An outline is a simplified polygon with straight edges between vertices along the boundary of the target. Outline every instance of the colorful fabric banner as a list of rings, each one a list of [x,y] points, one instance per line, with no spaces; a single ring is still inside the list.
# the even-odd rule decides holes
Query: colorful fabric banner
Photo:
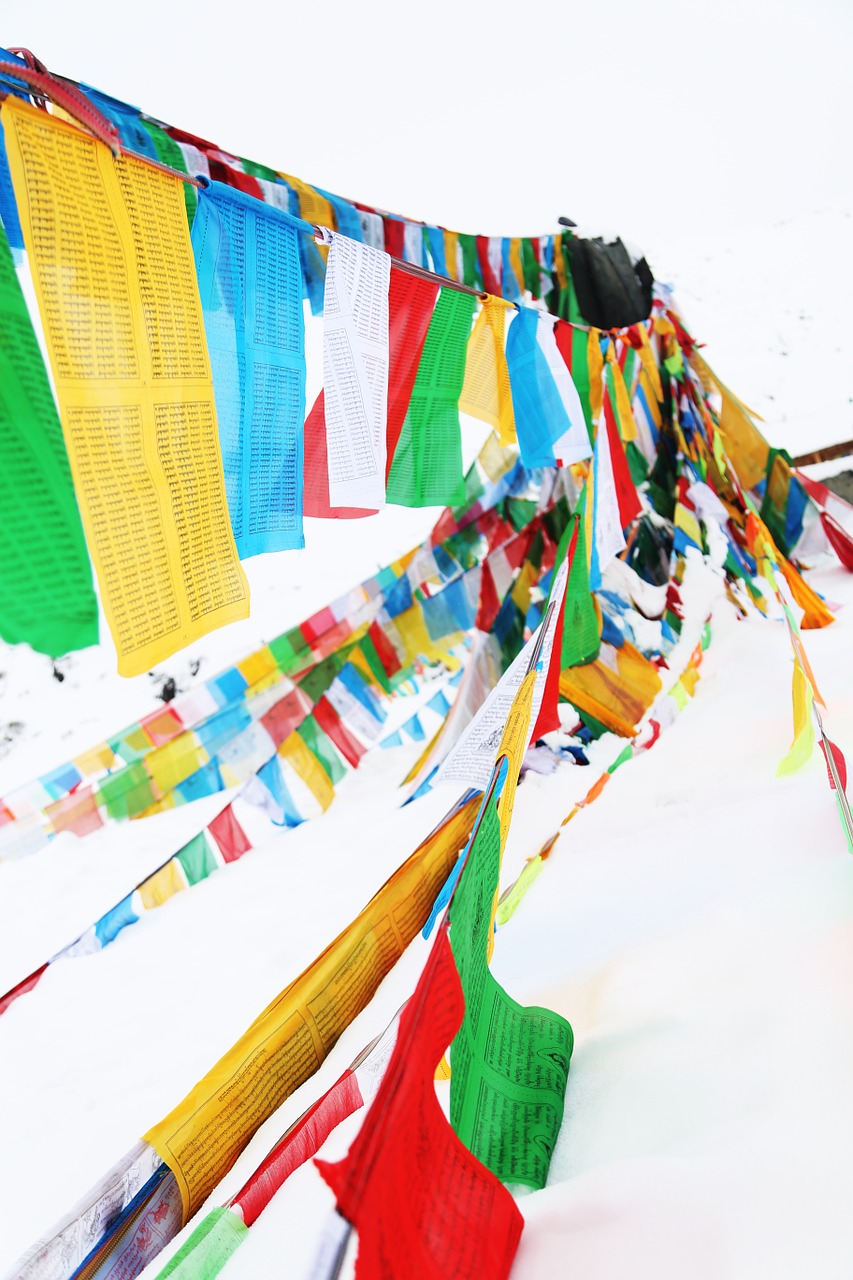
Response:
[[[569,373],[556,348],[551,329],[552,359],[550,363],[540,342],[540,326],[549,322],[548,317],[528,308],[520,308],[511,322],[507,339],[506,356],[512,393],[512,401],[521,459],[528,469],[556,466],[555,447],[558,439],[570,455],[567,460],[573,462],[589,455],[588,441],[580,423],[572,423],[551,368],[559,365],[563,382],[573,387]]]
[[[445,930],[440,931],[415,992],[402,1013],[396,1047],[375,1099],[346,1158],[335,1164],[317,1160],[317,1167],[334,1192],[341,1214],[358,1230],[359,1250],[356,1266],[357,1280],[378,1280],[390,1276],[417,1276],[421,1280],[442,1280],[450,1274],[462,1280],[504,1280],[509,1274],[524,1222],[511,1196],[459,1141],[448,1124],[435,1093],[434,1074],[444,1050],[463,1018],[463,995]]]
[[[98,642],[98,608],[63,436],[37,342],[16,273],[7,239],[0,225],[0,504],[3,514],[0,554],[0,636],[8,645],[24,642],[54,658]]]
[[[460,411],[488,423],[494,430],[502,447],[516,441],[516,431],[511,390],[505,350],[506,305],[496,298],[488,295],[484,300],[468,341],[464,382],[459,400]]]
[[[215,395],[219,437],[231,525],[240,559],[262,553],[303,547],[302,512],[303,434],[306,368],[298,232],[278,210],[216,181],[200,191],[192,238]]]
[[[75,487],[108,621],[115,640],[121,675],[139,675],[212,629],[248,616],[249,594],[230,529],[218,446],[212,384],[180,181],[128,155],[116,162],[103,145],[78,129],[10,97],[3,104],[2,117],[11,168],[56,386]],[[136,305],[139,296],[150,299],[146,310]]]
[[[326,271],[323,349],[324,403],[330,505],[378,510],[385,504],[386,441],[389,367],[389,255],[329,232],[330,252]]]
[[[460,429],[458,402],[464,379],[466,347],[471,328],[475,297],[442,288],[430,322],[407,413],[388,478],[387,501],[405,506],[455,505],[464,499]]]
[[[573,1040],[572,1030],[564,1018],[544,1008],[523,1008],[511,999],[490,973],[488,957],[494,903],[499,881],[502,838],[497,806],[493,800],[486,803],[450,907],[450,940],[465,999],[465,1015],[451,1048],[450,1120],[457,1134],[469,1149],[500,1179],[543,1188],[561,1123]]]

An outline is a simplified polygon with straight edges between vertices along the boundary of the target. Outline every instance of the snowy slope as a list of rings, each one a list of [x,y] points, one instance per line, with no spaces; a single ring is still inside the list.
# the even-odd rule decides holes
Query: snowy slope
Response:
[[[550,1005],[570,1019],[577,1035],[563,1128],[548,1188],[521,1201],[527,1224],[513,1275],[522,1279],[582,1270],[589,1276],[738,1277],[850,1274],[847,1199],[853,1141],[848,985],[853,941],[853,872],[819,758],[792,780],[775,780],[774,767],[790,741],[790,648],[780,623],[737,620],[723,602],[695,698],[652,751],[621,769],[599,802],[573,820],[522,907],[496,940],[495,973],[517,1000]],[[395,788],[419,748],[372,754],[342,785],[326,816],[285,835],[254,819],[254,852],[146,917],[103,953],[59,964],[0,1020],[0,1133],[13,1158],[0,1161],[0,1272],[151,1124],[167,1112],[264,1006],[353,916],[438,819],[454,797],[439,791],[400,811]],[[849,435],[849,338],[826,276],[801,277],[792,298],[782,268],[801,243],[828,244],[846,221],[829,212],[727,243],[673,246],[663,263],[646,247],[659,275],[674,277],[688,320],[719,374],[766,418],[770,440],[802,450]],[[66,942],[202,825],[223,801],[215,796],[208,809],[192,806],[78,841],[67,835],[33,858],[0,866],[0,990]],[[309,527],[307,552],[249,562],[255,594],[252,619],[207,639],[165,671],[186,687],[193,658],[201,680],[307,614],[424,536],[435,514],[393,511],[374,521]],[[106,649],[69,658],[59,685],[45,659],[5,650],[0,719],[25,725],[0,765],[0,794],[152,709],[155,681],[119,682]],[[229,1277],[304,1274],[331,1196],[310,1165],[284,1188],[229,1265]],[[418,939],[317,1075],[260,1131],[213,1201],[232,1194],[278,1136],[384,1025],[413,987],[426,949]],[[597,776],[567,765],[551,778],[528,776],[519,793],[505,870],[511,878]],[[848,676],[849,608],[833,627],[805,639],[829,708],[829,730],[853,761],[853,699]],[[832,564],[811,577],[830,600],[850,604],[853,581]],[[359,1121],[355,1116],[329,1141],[327,1155],[343,1154]]]

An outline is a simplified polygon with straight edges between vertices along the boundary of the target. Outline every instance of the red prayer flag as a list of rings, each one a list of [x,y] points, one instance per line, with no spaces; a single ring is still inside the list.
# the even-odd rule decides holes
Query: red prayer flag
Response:
[[[231,166],[208,153],[208,161],[211,179],[218,181],[264,202],[263,191],[255,177]]]
[[[501,297],[501,285],[493,270],[489,255],[489,237],[478,235],[476,239],[476,245],[478,260],[480,266],[485,292],[495,297]]]
[[[401,670],[402,664],[393,645],[378,623],[374,621],[370,626],[368,633],[373,643],[382,666],[387,676],[391,676]]]
[[[47,962],[20,982],[4,995],[0,996],[0,1014],[1,1016],[18,997],[33,990],[48,967],[48,963]]]
[[[99,829],[105,824],[98,807],[97,799],[92,786],[88,785],[71,792],[66,796],[46,807],[45,814],[50,821],[55,832],[68,831],[79,837],[83,837]]]
[[[304,435],[303,490],[303,516],[325,519],[356,519],[376,514],[375,510],[344,507],[331,507],[328,471],[328,458],[324,410],[324,392],[321,391],[305,422]]]
[[[245,1226],[250,1227],[291,1174],[317,1152],[334,1129],[345,1119],[364,1105],[356,1074],[348,1068],[337,1082],[291,1126],[238,1193],[231,1199],[229,1207],[239,1207]]]
[[[184,732],[185,727],[179,715],[170,704],[163,708],[149,714],[140,721],[140,725],[145,735],[153,747],[162,746]]]
[[[853,573],[853,540],[841,524],[837,521],[826,511],[820,511],[820,518],[826,536],[844,568]]]
[[[397,269],[391,269],[388,298],[389,308],[389,361],[388,410],[386,436],[386,482],[389,474],[411,396],[427,332],[439,292],[439,286]]]
[[[479,605],[475,623],[476,628],[485,632],[490,632],[499,611],[501,602],[496,589],[493,576],[488,561],[484,560],[482,568]]]
[[[440,930],[414,994],[402,1013],[396,1045],[375,1099],[345,1159],[334,1164],[318,1160],[314,1162],[335,1194],[340,1213],[358,1230],[357,1280],[404,1280],[442,1280],[451,1275],[458,1280],[504,1280],[509,1274],[524,1222],[508,1190],[468,1150],[455,1135],[436,1097],[434,1070],[462,1022],[465,1002],[445,927]]]
[[[325,695],[315,704],[313,713],[317,722],[351,766],[357,768],[366,751],[366,747],[356,739],[343,722],[337,711]]]
[[[238,859],[252,847],[249,840],[233,813],[232,805],[228,804],[207,827],[207,831],[214,839],[225,861],[232,862]]]
[[[386,437],[386,480],[389,473],[409,405],[425,339],[438,294],[439,286],[392,268],[389,286],[389,370]],[[306,420],[304,436],[304,480],[303,507],[304,515],[319,518],[355,519],[373,515],[375,511],[358,508],[330,506],[328,458],[324,411],[324,394],[322,390]]]
[[[311,710],[311,704],[306,694],[298,689],[293,689],[278,701],[260,718],[260,722],[269,734],[277,748],[301,723]]]
[[[846,759],[838,746],[827,739],[830,744],[836,769],[842,789],[846,794],[847,786],[847,772]],[[823,739],[819,743],[826,762],[829,782],[831,789],[836,790],[829,764],[826,748]]]
[[[385,237],[385,251],[390,255],[399,259],[403,259],[405,234],[405,229],[403,221],[389,216],[382,215]]]
[[[627,528],[635,518],[641,514],[642,508],[630,471],[610,399],[609,391],[605,386],[604,397],[604,407],[605,423],[608,436],[613,474],[620,516],[620,523],[623,529]]]
[[[559,609],[544,691],[536,723],[531,734],[530,741],[535,742],[546,733],[559,729],[561,724],[558,712],[560,673],[561,675],[565,604],[564,600]],[[575,521],[574,528],[567,551],[568,573],[570,575],[577,544],[579,521]]]

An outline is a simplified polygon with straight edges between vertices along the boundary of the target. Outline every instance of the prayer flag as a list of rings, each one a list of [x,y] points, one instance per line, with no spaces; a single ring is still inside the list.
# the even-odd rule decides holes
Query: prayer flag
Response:
[[[406,506],[453,505],[463,500],[464,488],[458,403],[464,378],[466,349],[473,316],[475,297],[442,288],[429,325],[409,406],[388,478],[387,501]]]
[[[0,224],[0,505],[3,515],[0,549],[0,636],[8,645],[23,642],[53,658],[98,642],[98,607],[63,435],[40,352],[17,276],[6,236]]]
[[[511,1196],[462,1144],[448,1125],[435,1093],[434,1074],[444,1050],[463,1018],[463,996],[445,929],[440,931],[415,992],[402,1013],[395,1049],[375,1099],[345,1159],[335,1164],[317,1160],[317,1167],[334,1192],[341,1213],[359,1232],[356,1280],[379,1280],[391,1276],[436,1280],[452,1275],[459,1280],[504,1280],[509,1274],[524,1222]]]
[[[217,435],[213,390],[180,180],[126,153],[117,161],[102,143],[75,127],[8,96],[1,108],[9,159],[53,371],[75,487],[122,675],[140,674],[214,628],[248,616],[249,594],[230,529]]]

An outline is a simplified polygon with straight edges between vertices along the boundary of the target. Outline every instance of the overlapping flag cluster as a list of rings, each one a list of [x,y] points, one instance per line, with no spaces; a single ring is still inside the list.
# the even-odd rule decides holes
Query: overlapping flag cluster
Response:
[[[216,1276],[272,1196],[347,1114],[371,1104],[346,1160],[319,1166],[339,1204],[331,1254],[357,1229],[360,1275],[508,1275],[522,1229],[507,1183],[543,1187],[562,1115],[573,1041],[571,1026],[548,1009],[522,1009],[490,974],[496,924],[506,924],[554,849],[556,832],[499,900],[500,869],[519,778],[538,742],[561,726],[558,699],[571,703],[574,760],[592,738],[614,734],[620,751],[562,824],[600,796],[618,767],[652,744],[693,693],[708,632],[705,612],[685,629],[685,575],[702,569],[743,611],[781,609],[794,651],[795,741],[780,770],[796,768],[812,751],[814,714],[845,830],[852,837],[844,760],[823,729],[822,702],[799,632],[833,619],[792,561],[825,538],[850,568],[853,549],[836,505],[764,440],[746,408],[710,369],[665,289],[656,285],[649,314],[611,331],[584,322],[574,236],[494,239],[458,234],[355,205],[151,120],[96,91],[60,87],[52,115],[26,101],[30,85],[50,96],[51,80],[19,58],[0,56],[7,96],[0,107],[0,309],[0,482],[10,494],[0,581],[0,634],[55,654],[95,641],[98,617],[87,557],[91,556],[124,673],[140,670],[249,609],[242,557],[301,546],[303,515],[354,519],[390,502],[446,507],[429,539],[345,596],[223,673],[0,801],[0,857],[30,853],[63,831],[82,837],[104,825],[233,788],[285,827],[325,809],[344,770],[403,734],[426,745],[406,781],[410,799],[444,780],[463,793],[444,819],[335,941],[265,1009],[207,1076],[16,1267],[27,1280],[139,1274],[212,1193],[257,1129],[318,1066],[419,930],[436,931],[418,986],[394,1023],[283,1137],[238,1194],[206,1217],[162,1275]],[[140,914],[244,854],[249,844],[229,801],[216,818],[60,955],[98,950]],[[324,315],[324,390],[305,418],[304,296]],[[494,430],[474,465],[462,474],[459,411],[481,418]],[[24,251],[33,277],[59,414],[18,279]],[[419,711],[383,737],[390,699],[416,686],[435,722]],[[438,1105],[433,1080],[450,1048],[450,1120]],[[46,964],[0,1000],[0,1012],[40,980]],[[204,175],[198,187],[171,171]]]

